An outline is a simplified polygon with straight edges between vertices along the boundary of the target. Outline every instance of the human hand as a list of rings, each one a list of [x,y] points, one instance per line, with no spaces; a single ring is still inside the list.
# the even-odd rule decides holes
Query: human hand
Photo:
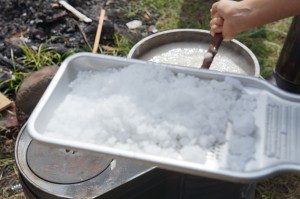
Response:
[[[300,0],[289,0],[289,4],[282,0],[244,0],[240,1],[224,0],[220,0],[212,5],[211,12],[211,19],[210,23],[211,31],[212,36],[213,34],[222,32],[223,40],[230,40],[237,36],[236,35],[245,30],[263,25],[281,19],[292,16],[300,15]]]
[[[211,22],[210,20],[211,34],[213,35],[216,33],[222,33],[223,35],[223,39],[226,41],[230,40],[236,37],[237,34],[244,30],[243,27],[243,23],[247,23],[246,21],[242,21],[241,16],[247,14],[247,9],[243,8],[241,3],[239,2],[228,0],[220,0],[220,1],[213,4],[211,10]]]

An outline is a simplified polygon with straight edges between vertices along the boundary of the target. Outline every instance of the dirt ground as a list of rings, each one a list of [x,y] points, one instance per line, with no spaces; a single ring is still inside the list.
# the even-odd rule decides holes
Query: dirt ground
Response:
[[[45,41],[52,35],[63,37],[63,40],[58,40],[57,43],[61,45],[61,51],[71,48],[82,46],[85,42],[79,29],[83,30],[86,35],[88,40],[93,41],[97,27],[97,21],[99,14],[102,1],[90,0],[85,1],[73,0],[67,1],[79,11],[94,21],[89,24],[78,20],[79,19],[55,1],[51,0],[37,0],[33,1],[27,0],[22,1],[16,0],[8,1],[4,0],[0,0],[1,7],[0,20],[0,55],[10,57],[11,53],[9,47],[12,47],[11,43],[16,43],[21,42],[19,36],[23,35],[24,39],[28,45],[33,45],[37,46]],[[103,31],[102,42],[108,42],[112,39],[113,31],[113,25],[107,22]],[[15,56],[19,56],[18,48],[14,48],[15,52]]]

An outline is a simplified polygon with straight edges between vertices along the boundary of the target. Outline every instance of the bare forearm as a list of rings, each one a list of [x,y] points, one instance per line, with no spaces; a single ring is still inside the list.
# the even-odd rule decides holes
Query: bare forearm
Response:
[[[300,14],[300,0],[244,0],[240,2],[241,6],[246,12],[241,16],[241,20],[245,19],[245,23],[242,26],[244,30],[255,27],[259,26],[275,21],[288,17]]]
[[[249,0],[237,1],[225,0],[221,0],[213,4],[211,11],[212,19],[210,23],[211,29],[212,34],[219,32],[223,32],[223,36],[225,40],[229,40],[235,37],[239,33],[248,29],[263,25],[281,19],[292,16],[299,15],[300,13],[300,0]]]

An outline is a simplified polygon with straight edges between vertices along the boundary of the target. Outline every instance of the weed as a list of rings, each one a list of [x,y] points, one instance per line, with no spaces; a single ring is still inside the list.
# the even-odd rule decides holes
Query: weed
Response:
[[[33,49],[33,47],[29,47],[25,42],[22,46],[21,44],[20,47],[23,51],[24,55],[19,58],[18,61],[22,63],[24,67],[30,68],[34,71],[36,71],[40,69],[44,66],[56,64],[60,64],[62,61],[62,56],[58,53],[52,48],[51,47],[47,47],[47,44],[53,40],[55,38],[51,38],[44,43],[43,43],[37,48],[39,49]]]
[[[14,158],[10,157],[5,157],[7,158],[1,158],[0,161],[0,172],[1,170],[0,177],[0,182],[5,182],[0,184],[7,185],[2,188],[2,192],[0,196],[0,197],[2,196],[4,198],[11,198],[9,197],[13,194],[12,193],[10,189],[10,186],[14,184],[18,183],[18,171],[15,162]]]
[[[5,94],[10,93],[16,93],[19,88],[21,83],[26,76],[30,74],[26,72],[21,72],[20,70],[16,68],[13,51],[11,49],[11,55],[13,70],[11,71],[2,71],[2,72],[7,74],[8,78],[0,83],[0,86],[6,87],[6,88],[3,93]]]
[[[133,45],[131,41],[126,37],[121,36],[121,37],[116,34],[114,36],[114,40],[116,47],[116,54],[123,56],[126,56],[129,52]]]
[[[48,40],[40,45],[37,49],[30,47],[25,43],[19,46],[22,50],[24,54],[20,57],[15,60],[12,50],[11,52],[11,57],[12,61],[13,69],[12,71],[1,71],[7,74],[8,78],[4,80],[0,83],[0,87],[5,87],[4,94],[12,93],[16,93],[25,77],[29,75],[29,72],[24,72],[16,68],[15,61],[22,64],[22,66],[33,71],[39,71],[42,67],[55,64],[58,65],[68,56],[76,52],[77,50],[69,51],[62,55],[55,51],[55,48],[47,47],[48,43],[58,38],[59,37],[53,37]]]
[[[26,76],[30,74],[29,73],[19,72],[16,70],[12,73],[10,78],[6,80],[1,82],[1,85],[8,85],[8,86],[3,93],[5,94],[12,93],[16,93],[19,88],[21,84],[21,83]]]
[[[103,54],[115,56],[126,56],[129,52],[133,45],[132,43],[127,37],[118,35],[119,34],[115,34],[114,37],[114,45],[116,46],[101,45],[99,46],[99,50],[101,54]]]
[[[0,136],[0,185],[1,183],[0,192],[0,198],[17,198],[18,196],[16,195],[12,196],[12,191],[10,190],[10,186],[18,183],[18,170],[14,159],[12,155],[13,154],[14,146],[14,142],[10,139],[9,139],[5,136]]]

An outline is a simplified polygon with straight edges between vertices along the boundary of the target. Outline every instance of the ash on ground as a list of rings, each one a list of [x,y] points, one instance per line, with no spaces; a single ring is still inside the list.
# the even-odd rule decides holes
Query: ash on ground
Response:
[[[113,39],[115,32],[130,35],[136,42],[149,33],[138,32],[138,35],[134,34],[126,27],[126,23],[134,19],[122,17],[122,10],[129,3],[123,0],[119,1],[91,0],[82,1],[78,0],[72,0],[66,1],[80,12],[92,19],[92,23],[86,23],[81,21],[73,14],[60,5],[58,1],[52,0],[37,0],[33,1],[27,0],[14,0],[8,1],[4,0],[0,0],[1,9],[0,16],[0,55],[5,57],[10,58],[12,48],[14,51],[14,56],[18,56],[23,52],[13,44],[25,42],[28,45],[38,48],[39,45],[54,36],[62,38],[54,40],[51,44],[60,52],[63,53],[69,49],[80,48],[88,44],[93,45],[97,29],[101,7],[106,10],[106,18],[102,30],[100,43],[105,44],[109,44],[113,43]]]
[[[106,15],[102,30],[100,42],[101,45],[115,46],[114,40],[115,35],[127,37],[132,44],[137,42],[144,37],[155,32],[148,30],[156,22],[156,18],[145,19],[142,10],[140,16],[130,17],[124,17],[128,3],[126,0],[88,0],[84,1],[76,0],[65,0],[77,10],[92,20],[92,22],[88,23],[82,21],[76,16],[64,7],[56,0],[37,0],[33,1],[27,0],[14,0],[8,1],[4,0],[0,0],[0,9],[1,7],[0,17],[0,82],[10,79],[16,67],[20,72],[32,72],[32,70],[25,67],[17,59],[25,54],[19,45],[26,45],[32,49],[37,50],[41,44],[45,44],[49,47],[62,55],[69,52],[87,51],[90,52],[93,46],[97,30],[101,7],[105,9]],[[133,30],[129,28],[126,24],[134,20],[138,20],[142,21],[142,26]],[[0,84],[0,89],[3,90],[6,88],[4,84]]]

